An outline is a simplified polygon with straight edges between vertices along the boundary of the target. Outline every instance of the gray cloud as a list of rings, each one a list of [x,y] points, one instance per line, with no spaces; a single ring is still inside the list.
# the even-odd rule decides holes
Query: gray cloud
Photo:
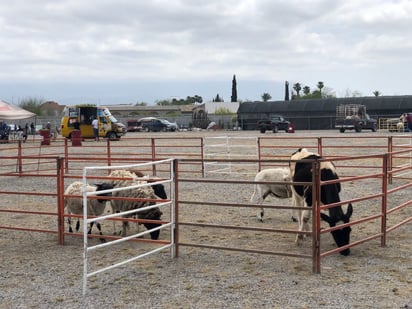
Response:
[[[233,74],[237,75],[239,87],[242,83],[263,81],[275,83],[278,88],[267,89],[274,99],[283,99],[283,80],[300,83],[314,87],[320,80],[341,95],[348,89],[361,91],[365,95],[371,95],[374,89],[386,94],[408,94],[409,88],[407,77],[411,67],[410,55],[412,42],[411,25],[412,5],[411,1],[357,0],[340,1],[316,0],[309,1],[231,0],[227,1],[171,0],[138,1],[130,0],[68,0],[62,1],[40,0],[31,2],[16,0],[0,3],[0,65],[0,83],[60,83],[104,85],[127,83],[151,83],[172,81],[176,88],[188,89],[179,85],[190,84],[205,97],[213,97],[217,89],[202,88],[201,84],[209,85],[218,82],[230,83]],[[259,99],[262,93],[250,92],[240,99]],[[164,93],[138,94],[142,97],[155,97]],[[226,86],[224,96],[230,98],[230,85]],[[196,94],[188,92],[184,96]]]

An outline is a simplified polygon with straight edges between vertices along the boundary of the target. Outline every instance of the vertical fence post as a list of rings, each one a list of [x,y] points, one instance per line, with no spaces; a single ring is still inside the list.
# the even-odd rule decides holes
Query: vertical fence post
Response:
[[[317,151],[320,156],[323,156],[323,142],[322,137],[318,137],[317,140],[318,144],[317,142],[318,149]]]
[[[388,147],[389,159],[387,163],[387,171],[392,171],[393,165],[393,153],[392,155],[393,149],[393,138],[394,137],[390,136],[388,138]],[[392,184],[393,179],[392,174],[391,172],[388,178],[389,185],[390,184]]]
[[[259,137],[257,137],[257,141],[258,157],[258,172],[260,172],[262,167],[261,158],[262,154],[261,156],[261,138]]]
[[[321,187],[320,184],[321,181],[320,176],[320,164],[318,160],[315,160],[312,164],[312,200],[312,254],[312,272],[318,275],[321,271],[320,252],[320,198]]]
[[[179,254],[179,241],[180,243],[179,236],[179,175],[178,160],[174,159],[173,163],[174,185],[174,218],[175,222],[174,233],[174,257],[178,258]]]
[[[69,162],[68,157],[69,157],[68,150],[68,139],[66,138],[64,138],[64,161],[65,167],[65,171],[67,174],[69,169],[68,162]]]
[[[390,161],[391,155],[392,154],[384,154],[382,158],[382,202],[381,200],[382,205],[381,210],[382,214],[381,221],[381,246],[384,247],[386,246],[386,228],[387,212],[387,208],[388,178],[388,161]]]
[[[206,177],[205,176],[205,169],[204,152],[204,137],[202,137],[200,138],[201,144],[201,154],[202,170],[202,178]]]
[[[18,165],[18,170],[15,172],[18,172],[20,176],[22,173],[22,141],[20,140],[18,140],[18,153],[17,157]]]
[[[156,153],[155,138],[151,138],[151,153],[152,161],[155,161],[156,159]],[[152,173],[155,177],[156,175],[156,166],[154,163],[152,166]]]
[[[107,138],[107,162],[108,166],[111,166],[111,149],[110,138]]]
[[[57,181],[56,179],[57,185],[57,209],[58,236],[59,244],[64,246],[64,159],[62,158],[57,158],[56,167],[57,165]]]

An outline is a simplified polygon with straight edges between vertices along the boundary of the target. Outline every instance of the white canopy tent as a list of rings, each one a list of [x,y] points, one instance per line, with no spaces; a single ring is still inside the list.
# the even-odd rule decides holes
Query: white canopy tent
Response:
[[[23,109],[19,107],[8,103],[4,101],[0,100],[0,121],[9,120],[13,120],[26,119],[31,118],[36,116],[37,115],[33,113]]]

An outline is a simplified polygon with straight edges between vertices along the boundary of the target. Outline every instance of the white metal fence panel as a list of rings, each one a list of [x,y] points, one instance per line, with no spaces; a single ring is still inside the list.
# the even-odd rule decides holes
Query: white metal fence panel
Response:
[[[258,143],[256,137],[237,137],[222,136],[218,137],[203,137],[203,157],[206,161],[203,162],[203,166],[205,175],[210,174],[256,174],[259,169],[259,163],[231,162],[232,161],[224,162],[219,162],[218,160],[254,160],[258,161]],[[211,160],[215,160],[217,161],[209,161]]]
[[[170,253],[173,258],[175,241],[174,236],[175,221],[174,214],[174,178],[173,159],[168,159],[137,164],[114,166],[105,166],[85,167],[83,170],[83,235],[84,242],[83,259],[84,266],[83,273],[83,296],[87,291],[87,284],[88,278],[98,274],[118,267],[137,260],[166,249],[170,249]],[[88,196],[96,195],[95,192],[87,192],[86,188],[87,180],[87,175],[89,171],[102,170],[132,169],[150,166],[161,164],[169,164],[170,169],[169,173],[170,177],[167,179],[154,182],[121,188],[99,191],[99,193],[107,193],[126,189],[131,189],[150,185],[161,184],[170,184],[170,201],[159,203],[149,206],[123,212],[115,213],[94,218],[88,218],[87,207]],[[157,207],[166,207],[170,206],[170,222],[155,228],[107,242],[89,246],[88,241],[88,224],[107,219],[119,217],[151,209]],[[98,249],[111,247],[120,243],[125,242],[161,229],[170,229],[170,240],[168,244],[163,244],[159,247],[148,251],[142,254],[137,255],[106,267],[102,267],[92,272],[89,272],[88,262],[89,253]]]

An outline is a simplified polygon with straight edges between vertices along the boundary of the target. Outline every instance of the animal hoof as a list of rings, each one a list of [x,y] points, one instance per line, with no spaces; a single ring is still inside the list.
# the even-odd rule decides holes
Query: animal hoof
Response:
[[[291,218],[293,222],[298,222],[297,218],[293,216]]]
[[[350,255],[350,249],[349,248],[344,250],[343,250],[339,252],[341,255],[346,256]]]

